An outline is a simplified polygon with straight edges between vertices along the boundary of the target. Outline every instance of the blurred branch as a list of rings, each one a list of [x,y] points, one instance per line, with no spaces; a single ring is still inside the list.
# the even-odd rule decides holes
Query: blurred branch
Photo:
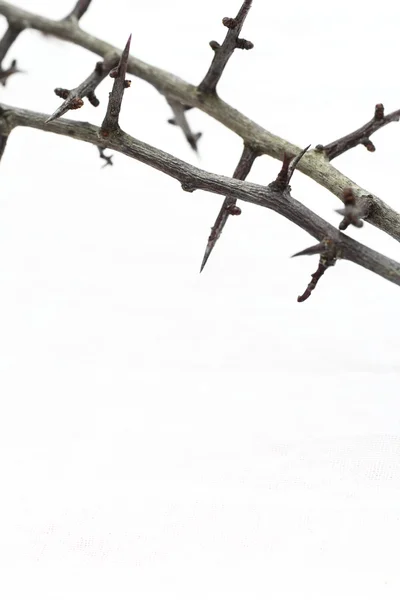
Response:
[[[104,160],[106,162],[102,165],[102,169],[103,168],[107,166],[113,166],[113,164],[112,160],[113,156],[111,155],[109,156],[104,153],[105,148],[98,146],[98,147],[100,158]]]
[[[74,20],[79,21],[81,18],[87,11],[92,1],[93,0],[78,0],[75,6],[71,12],[66,18],[65,16],[65,20]]]
[[[339,229],[343,231],[350,225],[360,228],[363,226],[363,221],[369,214],[370,207],[368,199],[358,200],[355,195],[353,190],[350,188],[346,188],[343,193],[343,200],[345,207],[342,209],[337,209],[336,212],[343,216],[343,219],[339,225]]]
[[[23,29],[23,26],[18,26],[9,21],[9,25],[0,42],[0,81],[3,86],[5,86],[9,77],[16,73],[21,72],[17,66],[17,62],[14,58],[8,68],[3,68],[2,64],[5,57],[12,45],[15,41]]]
[[[8,139],[8,134],[0,134],[0,162],[2,158],[5,150]]]
[[[167,100],[174,114],[174,118],[169,119],[168,122],[172,125],[179,126],[184,134],[186,139],[191,147],[195,152],[198,152],[197,142],[201,136],[201,133],[193,134],[187,120],[185,112],[187,111],[187,107],[176,101],[172,100]]]
[[[211,41],[210,45],[215,54],[210,67],[206,75],[198,87],[198,91],[202,94],[215,94],[217,85],[230,58],[236,48],[245,49],[249,49],[253,48],[253,44],[245,39],[240,39],[239,36],[244,23],[252,4],[252,0],[244,0],[244,1],[236,17],[232,18],[225,17],[222,22],[224,26],[228,28],[228,32],[222,45],[215,41]]]
[[[393,260],[373,250],[345,235],[295,199],[286,191],[282,193],[269,186],[263,186],[206,172],[132,137],[120,130],[118,136],[110,136],[107,143],[109,148],[150,166],[178,180],[184,190],[193,191],[197,189],[232,197],[271,209],[294,223],[320,241],[328,239],[335,244],[336,256],[353,262],[400,286],[400,264]],[[100,129],[92,124],[64,119],[60,119],[46,124],[47,115],[0,104],[0,133],[9,131],[18,126],[24,126],[62,135],[99,146]]]

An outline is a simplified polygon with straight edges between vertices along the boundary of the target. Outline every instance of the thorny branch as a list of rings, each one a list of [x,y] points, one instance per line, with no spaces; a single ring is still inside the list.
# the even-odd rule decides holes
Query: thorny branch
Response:
[[[217,41],[211,41],[210,45],[214,53],[214,57],[206,75],[198,87],[198,91],[202,94],[215,94],[217,85],[230,58],[236,48],[244,49],[248,50],[253,48],[253,44],[247,40],[238,38],[244,23],[252,4],[252,0],[244,0],[236,18],[224,18],[222,22],[228,29],[225,39],[221,46]]]
[[[317,149],[323,152],[329,161],[344,153],[360,144],[364,145],[369,152],[375,152],[375,147],[370,138],[371,135],[383,127],[392,122],[400,120],[400,110],[395,111],[385,116],[384,115],[384,108],[382,104],[377,104],[375,108],[374,117],[368,123],[351,133],[325,146],[318,145]]]
[[[114,78],[114,82],[112,90],[109,96],[109,100],[106,114],[101,127],[101,137],[108,137],[119,129],[119,118],[124,92],[127,87],[130,87],[130,81],[125,79],[127,69],[127,65],[131,40],[131,35],[130,35],[120,59],[117,67],[110,73],[110,77]]]
[[[210,255],[222,232],[230,215],[240,215],[241,211],[239,207],[236,206],[236,198],[231,196],[227,196],[224,201],[211,231],[206,248],[200,269],[200,273],[203,270],[210,256]],[[241,180],[245,180],[250,171],[255,159],[259,156],[259,152],[249,146],[244,145],[241,157],[232,177]]]
[[[61,88],[55,90],[65,101],[58,111],[44,123],[40,114],[0,105],[0,144],[2,153],[11,130],[17,126],[27,126],[54,132],[95,144],[108,165],[112,158],[104,155],[105,146],[99,142],[99,136],[107,138],[107,146],[143,162],[179,180],[185,191],[200,189],[227,196],[223,205],[224,217],[213,227],[216,240],[230,214],[241,214],[236,205],[237,198],[275,210],[320,240],[320,244],[299,254],[320,253],[319,266],[304,294],[298,298],[299,303],[309,297],[323,273],[340,258],[352,261],[400,286],[400,264],[347,237],[290,196],[290,179],[296,166],[307,150],[300,152],[294,146],[263,129],[220,100],[216,94],[216,87],[226,65],[235,48],[252,48],[251,43],[238,37],[252,2],[245,0],[236,18],[222,20],[228,31],[224,44],[210,43],[216,54],[208,73],[197,89],[167,73],[129,57],[130,37],[117,67],[110,73],[115,79],[103,125],[100,130],[86,123],[76,123],[66,120],[51,122],[72,108],[78,108],[82,103],[82,96],[86,95],[94,105],[99,104],[94,92],[99,82],[100,68],[72,92]],[[240,135],[245,142],[245,149],[233,180],[207,173],[130,137],[121,130],[118,121],[124,90],[131,83],[124,78],[128,69],[134,74],[152,83],[167,99],[173,110],[176,124],[181,127],[192,146],[196,147],[184,113],[187,108],[197,106]],[[360,129],[327,146],[318,146],[315,151],[307,154],[301,165],[302,171],[338,195],[344,203],[342,229],[352,224],[360,228],[363,219],[368,220],[400,241],[400,216],[378,198],[367,193],[329,165],[331,159],[362,142],[369,150],[375,150],[369,136],[387,123],[400,118],[400,110],[384,118],[383,106],[377,104],[373,120]],[[52,21],[21,10],[0,0],[0,12],[9,20],[9,28],[0,44],[3,57],[21,30],[29,27],[67,39],[99,54],[108,60],[117,49],[81,31],[78,21],[90,6],[90,0],[79,0],[68,17],[60,21]],[[264,152],[278,159],[283,154],[282,169],[276,180],[266,187],[243,182],[255,158]],[[17,68],[14,60],[10,68]]]
[[[71,90],[57,87],[54,91],[56,95],[65,99],[61,105],[48,119],[49,122],[61,117],[70,110],[74,110],[83,106],[83,98],[87,97],[89,101],[93,106],[97,107],[100,103],[94,92],[100,83],[105,79],[108,74],[118,63],[118,56],[116,53],[106,57],[103,61],[97,62],[93,73],[78,86]]]
[[[235,198],[271,209],[297,225],[318,240],[330,239],[335,245],[338,257],[352,262],[400,286],[400,264],[393,260],[373,250],[345,235],[295,199],[286,191],[282,193],[269,186],[263,186],[206,172],[132,137],[120,130],[118,136],[110,136],[106,144],[109,148],[148,165],[178,180],[184,190],[193,192],[197,189]],[[0,134],[3,128],[9,131],[18,126],[32,127],[40,130],[58,134],[99,146],[100,129],[92,124],[64,119],[60,119],[46,124],[47,115],[0,104]]]
[[[299,302],[303,302],[308,299],[320,280],[328,268],[334,266],[338,257],[336,244],[330,238],[324,239],[318,244],[295,254],[294,257],[298,256],[320,254],[320,258],[317,271],[311,275],[312,278],[305,291],[303,294],[298,296],[297,301]]]
[[[261,153],[282,160],[284,153],[294,156],[300,152],[300,148],[268,131],[226,103],[215,95],[199,95],[197,88],[174,75],[131,56],[128,62],[128,72],[148,82],[167,98],[176,100],[185,106],[196,107],[215,119],[242,138],[244,142],[258,148]],[[320,151],[316,150],[306,153],[299,165],[300,171],[330,191],[341,200],[343,199],[343,189],[352,187],[359,199],[368,198],[372,209],[364,220],[385,232],[400,242],[400,214],[383,202],[380,198],[359,186],[333,166]],[[87,33],[79,27],[72,27],[66,20],[59,21],[48,19],[17,7],[4,0],[0,0],[0,14],[26,28],[31,28],[60,38],[80,46],[100,56],[104,57],[113,52],[121,54],[121,50]]]

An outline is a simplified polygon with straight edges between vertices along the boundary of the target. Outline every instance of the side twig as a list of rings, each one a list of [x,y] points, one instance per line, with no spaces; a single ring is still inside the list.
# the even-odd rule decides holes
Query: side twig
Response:
[[[185,137],[192,149],[196,152],[198,152],[197,142],[201,136],[201,132],[195,134],[192,132],[186,117],[186,112],[187,108],[180,103],[171,99],[168,102],[172,110],[174,117],[168,120],[169,124],[179,126],[185,136]]]
[[[71,90],[57,87],[54,91],[56,95],[64,99],[64,101],[58,109],[49,117],[48,122],[52,121],[64,115],[70,110],[78,109],[83,106],[83,98],[87,97],[89,101],[94,107],[98,106],[100,102],[95,94],[95,91],[99,84],[105,79],[108,74],[118,63],[118,54],[111,54],[102,61],[97,62],[94,70],[91,75],[78,86]]]
[[[252,0],[245,0],[242,5],[236,17],[232,18],[225,17],[222,22],[228,29],[225,39],[221,46],[217,41],[210,41],[210,46],[214,52],[214,56],[208,72],[198,87],[198,91],[202,94],[215,94],[217,85],[230,58],[236,48],[249,50],[253,48],[253,44],[247,40],[238,38],[244,23],[252,4]]]
[[[367,199],[358,200],[352,188],[346,188],[343,192],[343,197],[344,209],[336,209],[336,212],[344,217],[339,225],[339,229],[343,231],[350,225],[360,228],[363,226],[363,221],[368,215],[370,208],[370,204]]]
[[[237,199],[231,196],[227,196],[224,201],[211,231],[201,265],[200,272],[201,273],[205,266],[223,230],[230,215],[241,215],[241,209],[236,206]],[[241,180],[245,180],[250,171],[255,160],[260,154],[258,151],[249,146],[244,145],[243,151],[241,157],[232,177]]]
[[[324,274],[328,268],[333,266],[336,264],[337,256],[337,251],[336,244],[331,239],[327,238],[321,241],[321,243],[306,249],[293,255],[294,256],[320,254],[320,258],[317,270],[312,274],[312,278],[305,291],[303,294],[298,296],[297,300],[299,303],[303,302],[309,298],[312,292],[316,287],[320,279]]]
[[[324,153],[327,158],[330,161],[349,150],[361,144],[365,146],[369,152],[375,152],[375,145],[370,141],[370,136],[383,127],[392,122],[400,120],[400,110],[395,111],[385,116],[384,115],[384,108],[382,104],[377,104],[375,108],[374,117],[368,123],[351,133],[327,145],[319,145],[315,148]]]
[[[119,129],[119,118],[124,92],[127,87],[130,87],[130,81],[125,79],[129,54],[131,39],[131,35],[130,35],[123,51],[117,67],[110,72],[110,77],[114,78],[114,82],[112,90],[110,94],[107,110],[100,132],[102,137],[108,137]]]

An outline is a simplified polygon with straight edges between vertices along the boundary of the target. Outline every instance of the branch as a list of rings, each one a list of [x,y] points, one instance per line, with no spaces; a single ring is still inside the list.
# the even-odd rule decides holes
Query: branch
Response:
[[[258,148],[261,154],[266,154],[281,161],[285,152],[293,156],[299,154],[300,148],[268,131],[214,95],[199,95],[196,87],[186,82],[174,75],[131,56],[128,62],[128,72],[146,81],[153,86],[168,99],[174,99],[184,105],[198,108],[237,134],[246,143]],[[370,203],[371,209],[365,220],[385,232],[400,242],[400,215],[377,196],[362,188],[335,168],[326,158],[323,152],[316,150],[306,152],[297,169],[330,191],[341,200],[343,200],[343,189],[351,187],[360,199],[366,198]],[[16,7],[4,0],[0,0],[0,14],[27,28],[31,28],[71,42],[103,57],[113,52],[121,54],[121,50],[87,33],[78,27],[72,27],[65,21],[56,21],[42,17]]]
[[[318,240],[330,239],[335,245],[338,257],[355,263],[400,286],[400,264],[393,260],[363,245],[342,233],[291,196],[287,192],[281,193],[268,186],[263,186],[206,172],[162,151],[140,141],[121,131],[118,136],[110,136],[107,144],[109,148],[150,166],[178,180],[184,190],[193,191],[197,189],[235,198],[271,209],[297,225]],[[90,123],[61,119],[45,124],[47,115],[0,104],[0,134],[4,129],[11,130],[19,125],[62,135],[99,146],[100,129]]]
[[[9,21],[9,25],[0,42],[0,81],[3,86],[5,86],[9,77],[16,73],[21,72],[17,67],[17,61],[13,59],[9,67],[5,69],[2,67],[2,63],[5,57],[12,45],[15,41],[23,29],[23,27],[15,25],[10,22]]]
[[[128,63],[128,71],[151,84],[161,93],[168,98],[173,98],[185,105],[197,107],[236,133],[246,142],[258,148],[262,152],[280,160],[285,152],[291,155],[296,155],[300,152],[299,148],[267,131],[215,96],[205,96],[199,98],[196,88],[171,74],[130,56]],[[359,198],[366,197],[370,200],[372,208],[366,220],[399,241],[400,241],[400,215],[376,196],[363,189],[332,166],[320,151],[311,151],[306,154],[298,169],[341,199],[343,190],[348,187],[353,188]],[[25,27],[35,29],[75,43],[101,56],[116,52],[120,55],[121,51],[109,44],[88,34],[79,28],[72,28],[65,22],[47,19],[13,6],[7,2],[0,0],[0,13],[9,19],[23,23]]]
[[[271,185],[277,190],[281,191],[290,190],[290,182],[294,172],[298,164],[310,147],[309,145],[301,151],[296,157],[292,157],[285,153],[283,158],[282,167],[275,181]]]
[[[187,108],[180,103],[173,100],[167,100],[173,112],[174,118],[168,120],[169,123],[173,125],[179,126],[184,134],[186,139],[191,147],[195,152],[198,152],[197,142],[202,134],[200,133],[193,134],[190,127],[185,114]]]
[[[343,193],[343,200],[345,208],[336,210],[336,212],[344,217],[339,225],[339,229],[343,231],[350,225],[360,228],[363,226],[363,220],[367,217],[370,210],[370,206],[367,200],[358,200],[351,188],[346,188]]]
[[[210,45],[214,52],[214,57],[210,67],[206,75],[198,87],[198,91],[202,94],[215,94],[217,85],[230,58],[236,48],[244,49],[248,50],[253,48],[253,44],[245,39],[240,39],[239,35],[243,26],[244,22],[251,7],[252,0],[244,0],[243,4],[235,18],[229,18],[225,17],[222,21],[224,26],[228,27],[228,31],[222,45],[215,41],[211,41]]]
[[[205,266],[213,249],[215,246],[227,222],[229,215],[241,215],[241,210],[236,205],[236,198],[231,196],[227,196],[224,201],[211,231],[201,265],[200,272],[201,273]],[[239,180],[245,180],[250,171],[255,159],[259,156],[259,152],[250,147],[245,145],[241,157],[232,177]]]
[[[93,73],[77,87],[71,90],[57,87],[54,91],[56,95],[64,99],[64,101],[58,109],[49,117],[48,122],[52,121],[64,115],[70,110],[74,110],[83,106],[83,98],[87,97],[89,101],[93,106],[97,107],[100,103],[95,94],[95,91],[100,83],[104,80],[110,71],[115,67],[118,62],[118,55],[115,53],[108,56],[102,61],[97,62]]]
[[[67,21],[74,21],[78,22],[81,18],[87,11],[90,5],[92,0],[78,0],[74,8],[71,12],[65,19]]]
[[[377,131],[388,124],[395,121],[399,121],[400,117],[400,110],[395,111],[385,116],[384,115],[384,108],[382,104],[377,104],[375,108],[374,117],[368,123],[351,133],[325,146],[318,145],[317,149],[324,152],[326,157],[330,161],[349,150],[361,144],[365,146],[369,152],[375,152],[375,145],[370,141],[370,136]]]
[[[302,295],[298,296],[297,301],[299,302],[303,302],[308,299],[320,280],[328,268],[333,266],[336,264],[337,256],[337,249],[336,244],[332,242],[329,238],[327,238],[317,245],[300,252],[292,256],[310,255],[320,253],[320,258],[318,267],[316,272],[312,274],[312,278],[305,291]]]
[[[2,158],[5,150],[8,139],[8,134],[0,134],[0,162]]]
[[[131,40],[131,35],[130,35],[120,59],[118,65],[109,75],[114,78],[114,82],[112,90],[110,94],[107,110],[100,132],[102,137],[108,137],[119,129],[119,118],[124,92],[127,87],[129,87],[131,82],[125,79],[127,69],[127,65]]]
[[[104,148],[100,146],[98,146],[98,147],[100,158],[104,160],[106,162],[102,165],[102,169],[103,168],[107,166],[113,166],[113,164],[112,160],[113,156],[111,155],[109,156],[104,154]]]

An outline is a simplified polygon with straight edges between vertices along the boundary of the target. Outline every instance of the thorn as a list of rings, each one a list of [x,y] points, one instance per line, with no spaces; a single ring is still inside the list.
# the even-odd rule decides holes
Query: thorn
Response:
[[[319,244],[306,248],[306,249],[292,255],[291,258],[306,255],[311,255],[320,254],[326,250],[326,246],[324,242],[320,242]]]
[[[374,120],[377,121],[383,120],[384,116],[384,108],[383,104],[377,104],[375,107]]]

